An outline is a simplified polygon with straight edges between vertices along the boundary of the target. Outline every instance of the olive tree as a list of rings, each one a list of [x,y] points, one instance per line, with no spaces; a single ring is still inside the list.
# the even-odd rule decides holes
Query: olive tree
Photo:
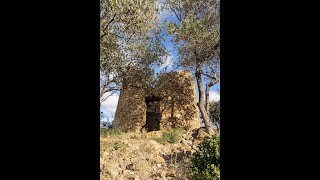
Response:
[[[109,96],[121,89],[123,79],[127,73],[132,69],[142,69],[148,73],[153,65],[161,65],[166,54],[165,49],[161,42],[163,38],[159,24],[159,14],[157,0],[100,0],[100,103],[107,98],[106,94],[107,92]]]
[[[196,78],[199,95],[199,100],[198,105],[205,124],[206,130],[209,134],[213,134],[213,129],[209,114],[209,88],[220,81],[220,73],[219,69],[220,65],[220,32],[219,28],[220,22],[219,18],[220,10],[220,1],[214,0],[164,0],[164,8],[172,13],[173,17],[166,19],[167,32],[173,36],[173,41],[178,50],[178,64],[193,71]],[[204,87],[202,80],[204,75],[207,79],[207,83]]]

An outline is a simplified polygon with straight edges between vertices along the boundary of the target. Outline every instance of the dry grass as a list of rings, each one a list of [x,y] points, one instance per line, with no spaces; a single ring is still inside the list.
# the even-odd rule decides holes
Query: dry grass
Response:
[[[128,179],[134,179],[134,177],[138,177],[141,179],[170,179],[170,176],[174,176],[178,179],[185,179],[186,170],[190,163],[188,155],[182,154],[181,149],[185,148],[182,143],[178,142],[185,131],[182,129],[168,129],[161,131],[156,131],[145,133],[136,133],[132,132],[128,133],[117,132],[117,131],[104,132],[100,140],[100,148],[101,160],[100,164],[102,168],[101,174],[105,177]],[[177,155],[173,153],[177,151]]]
[[[159,137],[155,138],[156,141],[162,144],[163,144],[172,143],[170,144],[178,143],[180,139],[181,139],[184,132],[185,132],[184,129],[178,128],[174,128],[170,129],[165,129],[162,131],[162,135]]]

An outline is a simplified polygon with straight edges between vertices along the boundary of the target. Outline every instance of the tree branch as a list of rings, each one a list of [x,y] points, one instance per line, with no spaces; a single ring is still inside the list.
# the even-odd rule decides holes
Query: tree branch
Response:
[[[117,14],[114,14],[114,15],[107,25],[105,27],[103,30],[104,33],[106,30],[109,26],[114,20]]]
[[[172,8],[171,10],[173,11],[179,21],[181,22],[181,16],[179,19],[179,17],[175,10]]]
[[[101,39],[108,33],[105,32],[109,26],[114,20],[117,14],[114,14],[112,18],[104,28],[102,31],[103,33],[104,34],[100,36],[100,40]]]
[[[209,116],[210,116],[210,111],[209,113],[210,106],[209,95],[210,87],[211,87],[216,83],[212,82],[208,82],[207,84],[206,82],[206,103],[205,101],[206,105],[206,109]]]

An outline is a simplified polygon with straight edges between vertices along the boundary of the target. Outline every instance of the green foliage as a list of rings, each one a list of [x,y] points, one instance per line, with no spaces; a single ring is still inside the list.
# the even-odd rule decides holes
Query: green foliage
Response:
[[[150,70],[152,65],[161,65],[164,58],[162,58],[166,53],[165,48],[161,42],[163,38],[159,23],[159,16],[157,0],[150,0],[146,1],[142,0],[100,0],[100,81],[100,101],[102,102],[106,99],[102,96],[108,92],[114,92],[121,89],[123,79],[129,70],[139,68],[145,71]]]
[[[100,128],[100,134],[102,137],[113,136],[118,136],[123,134],[123,132],[118,130],[112,129],[110,129]]]
[[[199,146],[199,150],[200,151],[196,152],[195,156],[192,160],[192,165],[188,174],[189,175],[191,179],[198,180],[219,180],[220,178],[220,137],[218,136],[212,136],[211,138],[203,140]]]
[[[168,143],[177,143],[181,138],[184,132],[184,129],[180,128],[169,128],[171,129],[167,129],[163,130],[163,133],[161,137],[156,139],[154,139],[158,142],[163,144]]]
[[[173,36],[173,41],[178,48],[179,56],[178,61],[181,66],[193,68],[196,63],[201,63],[204,65],[211,65],[216,64],[217,59],[219,59],[220,47],[220,32],[219,28],[220,24],[220,0],[215,0],[165,0],[164,4],[166,9],[176,16],[176,20],[172,18],[166,20],[166,28],[168,33]]]

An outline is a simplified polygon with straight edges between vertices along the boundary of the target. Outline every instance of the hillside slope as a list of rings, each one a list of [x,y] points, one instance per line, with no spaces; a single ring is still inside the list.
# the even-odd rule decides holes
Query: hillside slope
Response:
[[[100,142],[100,180],[143,180],[178,179],[176,180],[188,179],[187,174],[188,168],[191,164],[191,159],[199,144],[203,138],[208,136],[203,129],[198,129],[193,131],[177,130],[173,130],[155,131],[147,133],[123,133],[115,131],[105,131],[101,133]]]

